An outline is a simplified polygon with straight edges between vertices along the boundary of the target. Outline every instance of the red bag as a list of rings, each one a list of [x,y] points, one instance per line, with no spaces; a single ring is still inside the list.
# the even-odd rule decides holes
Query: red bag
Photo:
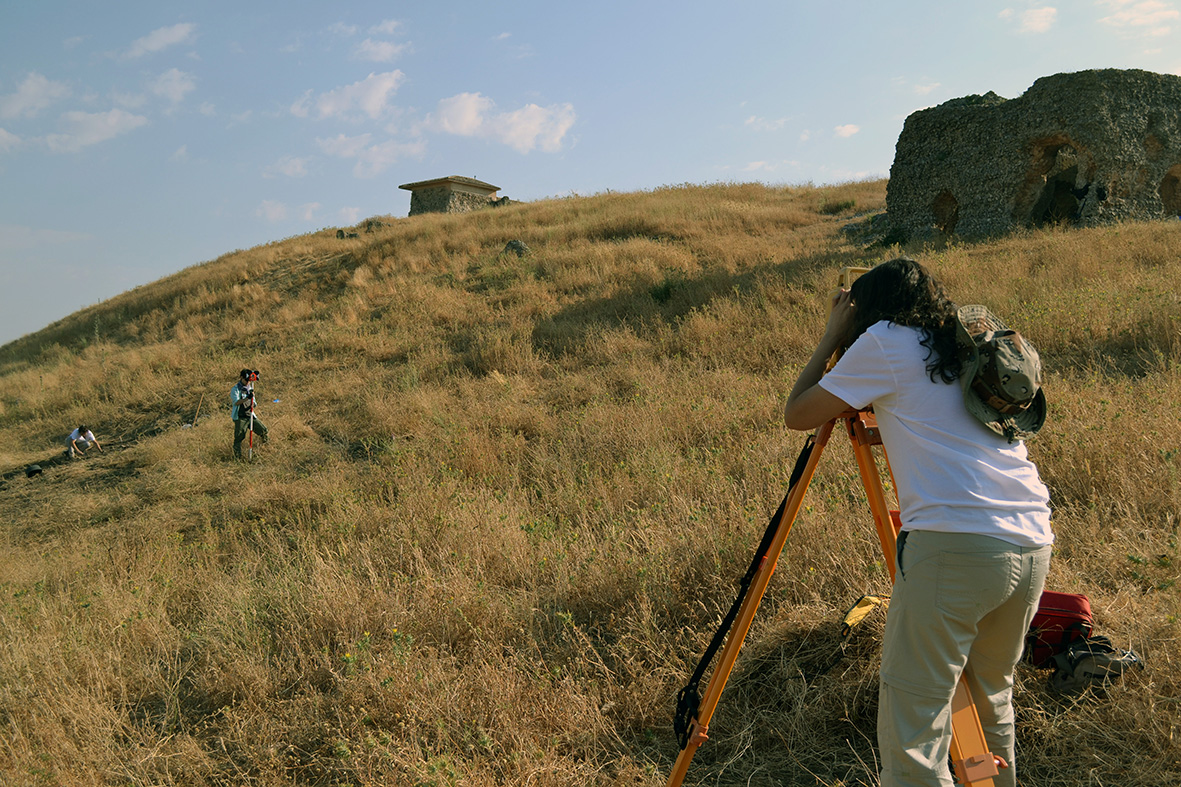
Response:
[[[1064,652],[1071,643],[1091,636],[1093,621],[1089,599],[1084,595],[1044,591],[1040,599],[1038,609],[1033,618],[1025,640],[1024,659],[1036,667],[1054,667],[1054,655]]]

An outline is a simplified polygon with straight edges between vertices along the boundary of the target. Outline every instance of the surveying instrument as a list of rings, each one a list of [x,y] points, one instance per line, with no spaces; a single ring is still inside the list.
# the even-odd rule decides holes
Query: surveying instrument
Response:
[[[708,738],[709,723],[770,580],[828,440],[839,422],[850,438],[890,579],[894,582],[898,531],[902,528],[898,509],[890,509],[874,447],[878,448],[893,487],[893,479],[872,409],[844,412],[809,435],[791,476],[788,492],[769,524],[746,575],[741,580],[739,593],[689,682],[678,694],[674,726],[681,748],[666,787],[680,787],[696,751]],[[966,787],[992,787],[1002,762],[987,749],[983,729],[969,690],[962,677],[951,700],[952,737],[950,754],[956,779]],[[837,293],[870,268],[847,267],[842,269]],[[724,640],[721,655],[702,696],[698,691],[700,679]]]

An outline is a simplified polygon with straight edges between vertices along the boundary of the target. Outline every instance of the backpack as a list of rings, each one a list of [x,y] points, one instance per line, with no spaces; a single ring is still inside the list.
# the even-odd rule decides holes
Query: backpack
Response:
[[[1023,658],[1035,667],[1048,668],[1055,666],[1055,656],[1064,653],[1071,644],[1088,638],[1092,632],[1093,622],[1090,601],[1085,595],[1044,591],[1026,636]]]
[[[1133,652],[1115,648],[1107,637],[1095,636],[1073,641],[1063,652],[1054,656],[1055,671],[1051,676],[1049,684],[1052,690],[1064,693],[1080,691],[1094,683],[1120,676],[1132,667],[1143,669],[1143,661]]]

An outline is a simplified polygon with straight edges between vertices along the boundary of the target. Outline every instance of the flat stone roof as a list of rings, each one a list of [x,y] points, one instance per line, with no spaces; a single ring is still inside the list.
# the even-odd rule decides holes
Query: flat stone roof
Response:
[[[399,186],[400,189],[413,190],[452,183],[480,189],[484,189],[493,192],[498,191],[500,187],[473,178],[461,176],[450,176],[446,177],[404,184]]]

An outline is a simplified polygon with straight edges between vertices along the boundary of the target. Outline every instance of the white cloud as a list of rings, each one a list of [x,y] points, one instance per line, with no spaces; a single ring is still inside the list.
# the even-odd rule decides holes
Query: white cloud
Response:
[[[830,168],[826,166],[822,166],[818,169],[824,182],[833,182],[857,180],[864,180],[870,178],[878,178],[885,177],[886,173],[880,171],[876,172],[869,170],[852,170],[840,168]]]
[[[504,113],[494,113],[495,103],[479,93],[462,93],[440,101],[435,113],[428,117],[426,127],[450,134],[488,138],[504,143],[522,153],[526,153],[538,147],[547,152],[553,152],[561,149],[563,139],[576,120],[575,108],[568,103],[543,107],[530,103],[520,109]]]
[[[783,168],[799,168],[800,162],[796,160],[791,160],[769,161],[761,160],[749,162],[740,169],[744,172],[762,172],[771,173]]]
[[[254,212],[256,216],[271,222],[279,222],[285,220],[288,214],[288,208],[284,203],[270,200],[263,200]]]
[[[341,22],[336,22],[329,26],[328,31],[334,35],[349,36],[355,35],[358,29],[356,25],[351,25]]]
[[[361,178],[373,177],[404,158],[421,156],[425,149],[425,141],[400,142],[393,140],[372,144],[372,135],[367,133],[351,137],[342,134],[330,139],[317,139],[316,141],[321,150],[327,154],[336,157],[356,160],[353,171],[354,176]]]
[[[199,113],[205,116],[212,116],[216,114],[215,106],[209,102],[203,102],[198,109]]]
[[[300,98],[294,102],[289,109],[292,115],[302,118],[308,117],[311,100],[313,91],[307,90]]]
[[[916,94],[923,95],[927,95],[937,88],[941,87],[941,83],[935,82],[925,84],[923,85],[915,85],[913,89]]]
[[[1020,14],[1020,22],[1019,31],[1025,33],[1045,33],[1054,25],[1057,15],[1057,9],[1053,7],[1043,7],[1025,11]]]
[[[462,93],[455,96],[440,100],[430,126],[444,132],[462,136],[476,136],[485,122],[485,115],[496,106],[492,100],[477,93]]]
[[[354,54],[359,59],[377,62],[390,62],[405,50],[406,45],[382,41],[377,41],[367,38],[356,47]]]
[[[302,158],[289,156],[280,159],[265,169],[263,173],[264,177],[271,178],[277,175],[283,175],[289,177],[303,177],[307,175],[307,158]]]
[[[329,155],[345,158],[356,158],[363,149],[369,145],[372,135],[366,133],[352,137],[348,137],[342,134],[332,139],[321,139],[317,138],[316,142],[323,152]]]
[[[380,173],[393,164],[407,157],[420,157],[425,149],[425,142],[421,140],[405,143],[390,140],[382,143],[370,146],[362,150],[353,172],[356,177],[371,177]]]
[[[397,20],[385,20],[378,24],[369,28],[369,33],[374,34],[389,35],[395,32],[401,25]]]
[[[809,140],[811,135],[810,130],[805,130],[801,132],[801,133],[799,138],[801,142],[805,142]]]
[[[138,58],[146,54],[157,52],[174,45],[187,42],[191,38],[196,26],[191,23],[182,23],[168,27],[160,28],[135,41],[123,56],[128,59]]]
[[[1113,11],[1112,15],[1099,19],[1101,23],[1130,32],[1134,30],[1153,37],[1166,35],[1172,30],[1166,22],[1181,17],[1181,13],[1170,4],[1159,0],[1099,0],[1098,5],[1105,6]]]
[[[358,207],[343,207],[338,210],[338,214],[343,224],[350,225],[356,224],[359,219],[361,209]]]
[[[128,109],[135,109],[144,105],[148,98],[143,94],[127,94],[116,92],[112,96],[112,100],[117,104]]]
[[[102,142],[131,131],[148,123],[148,118],[132,114],[120,109],[113,109],[103,113],[88,113],[79,111],[67,112],[62,117],[63,121],[73,127],[68,133],[48,135],[45,140],[50,150],[57,152],[75,152],[85,147]]]
[[[782,129],[787,122],[787,118],[780,118],[772,120],[752,115],[746,119],[745,125],[752,127],[754,130],[762,132],[769,131],[776,131]]]
[[[496,36],[495,36],[493,40],[506,40],[511,37],[512,34],[508,32],[503,32]]]
[[[848,138],[856,134],[860,131],[860,127],[854,124],[844,124],[834,128],[835,135],[842,138]]]
[[[1007,22],[1017,19],[1019,23],[1018,31],[1022,33],[1040,33],[1048,31],[1056,21],[1057,15],[1057,9],[1049,6],[1017,12],[1010,8],[1006,8],[998,13],[998,18]]]
[[[14,94],[0,96],[0,118],[33,117],[55,101],[70,95],[70,89],[66,84],[53,81],[38,73],[29,73]]]
[[[576,116],[572,104],[567,103],[548,107],[529,104],[518,110],[499,116],[495,119],[496,135],[501,141],[522,153],[526,153],[538,146],[545,152],[555,152],[561,149],[563,139],[576,120]]]
[[[0,127],[0,153],[6,153],[17,147],[21,142],[20,137]]]
[[[349,119],[358,111],[375,120],[390,110],[389,101],[405,77],[401,70],[378,74],[372,73],[363,80],[321,94],[313,100],[312,91],[308,91],[290,107],[290,112],[297,117],[307,117],[313,105],[319,118],[338,117]]]
[[[317,211],[321,208],[321,204],[316,202],[305,204],[299,207],[299,215],[301,220],[305,221],[309,221],[313,220]]]
[[[173,68],[154,79],[149,85],[149,89],[155,94],[163,97],[175,104],[183,100],[184,96],[196,88],[195,82],[192,76],[175,68]]]
[[[186,161],[188,157],[187,145],[182,145],[170,156],[170,160],[175,161]]]

